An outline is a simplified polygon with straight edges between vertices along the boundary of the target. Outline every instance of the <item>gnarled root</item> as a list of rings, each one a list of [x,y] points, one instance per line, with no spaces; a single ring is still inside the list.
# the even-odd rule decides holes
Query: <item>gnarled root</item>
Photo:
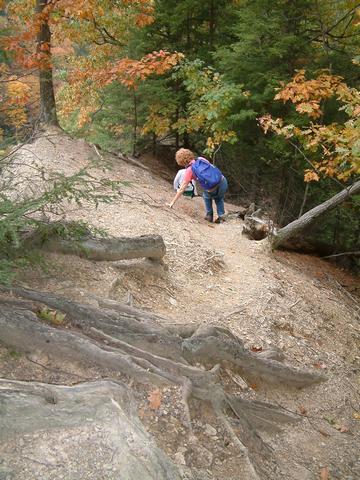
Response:
[[[191,397],[208,402],[242,455],[249,471],[249,478],[265,477],[264,460],[271,457],[271,450],[262,440],[257,430],[272,432],[279,430],[281,424],[297,422],[301,416],[293,415],[274,406],[259,402],[250,402],[239,397],[226,393],[221,383],[219,373],[222,365],[242,372],[243,376],[274,382],[279,381],[288,385],[303,386],[325,380],[320,375],[295,369],[274,360],[258,357],[245,349],[242,342],[227,329],[216,327],[200,327],[190,336],[183,336],[167,329],[158,322],[164,319],[126,305],[104,300],[101,308],[74,302],[58,295],[13,288],[12,292],[26,300],[10,297],[0,297],[0,339],[8,346],[26,352],[37,349],[56,359],[66,359],[86,365],[93,365],[129,376],[141,383],[162,385],[167,384],[177,385],[182,389],[187,425],[191,429],[189,401]],[[67,314],[67,318],[74,326],[81,327],[81,331],[57,328],[40,320],[33,310],[39,302]],[[241,440],[235,432],[233,423],[237,423],[241,431]],[[206,370],[198,366],[211,367]]]

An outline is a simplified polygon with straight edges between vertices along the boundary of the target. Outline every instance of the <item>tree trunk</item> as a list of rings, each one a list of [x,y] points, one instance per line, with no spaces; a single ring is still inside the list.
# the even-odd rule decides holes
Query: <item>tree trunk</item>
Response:
[[[176,151],[179,149],[180,145],[180,135],[178,129],[176,129],[175,134],[175,147]],[[175,122],[177,123],[179,119],[179,107],[176,108]],[[178,90],[178,86],[177,86],[176,90]]]
[[[298,219],[294,221],[282,228],[272,237],[271,244],[274,249],[279,247],[287,240],[301,231],[309,225],[319,216],[328,211],[333,209],[351,196],[360,192],[360,180],[357,180],[354,184],[347,188],[346,188],[328,200],[308,211]]]
[[[51,33],[47,16],[44,12],[48,4],[50,3],[49,0],[36,0],[36,5],[35,12],[41,19],[37,39],[37,52],[40,56],[39,78],[40,86],[40,121],[42,124],[49,125],[58,126],[53,80],[53,74],[51,50]]]
[[[134,88],[133,90],[133,106],[134,110],[133,127],[133,138],[132,155],[136,154],[137,137],[138,121],[138,117],[137,106],[138,106],[137,102],[137,98],[136,93]]]
[[[281,185],[279,189],[279,195],[277,211],[277,216],[276,220],[278,224],[282,224],[284,216],[286,216],[287,204],[289,193],[291,183],[291,179],[290,170],[288,165],[284,165],[281,170],[281,175],[280,173],[281,179]]]
[[[307,182],[306,185],[305,189],[302,203],[298,217],[299,218],[303,215],[303,211],[304,211],[308,195],[309,187],[309,182]]]
[[[209,17],[209,50],[211,51],[213,50],[215,33],[216,23],[216,16],[215,1],[211,0],[210,4]]]
[[[250,197],[250,201],[256,205],[259,204],[259,200],[260,196],[259,194],[261,182],[260,177],[260,170],[258,166],[257,165],[253,172],[252,179],[251,177]]]
[[[152,154],[155,156],[157,152],[157,137],[155,133],[153,133],[152,140]]]

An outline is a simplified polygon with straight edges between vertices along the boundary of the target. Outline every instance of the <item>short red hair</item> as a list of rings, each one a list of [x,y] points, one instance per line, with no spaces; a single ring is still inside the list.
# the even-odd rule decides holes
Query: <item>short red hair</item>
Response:
[[[187,167],[191,161],[195,159],[195,155],[194,154],[191,150],[183,148],[180,148],[176,153],[175,158],[178,165],[183,167]]]

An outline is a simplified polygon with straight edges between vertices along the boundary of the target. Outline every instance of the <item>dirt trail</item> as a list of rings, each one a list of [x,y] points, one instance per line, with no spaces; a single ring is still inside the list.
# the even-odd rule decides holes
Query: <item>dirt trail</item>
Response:
[[[242,222],[234,217],[219,225],[211,225],[204,221],[202,198],[182,198],[172,211],[165,205],[173,196],[172,185],[156,174],[165,168],[150,156],[142,160],[152,169],[148,172],[121,160],[108,157],[113,167],[111,176],[131,183],[122,188],[123,196],[119,204],[101,205],[96,211],[92,207],[69,211],[67,217],[73,219],[84,219],[116,236],[155,233],[163,236],[167,249],[165,259],[166,269],[149,267],[141,261],[131,261],[114,264],[92,262],[74,257],[49,254],[50,268],[48,274],[31,272],[24,276],[24,284],[34,288],[52,291],[77,299],[91,299],[90,293],[123,301],[130,291],[135,305],[164,315],[178,323],[201,321],[220,324],[230,328],[250,347],[262,349],[272,344],[282,350],[291,364],[323,369],[329,375],[329,382],[303,391],[291,392],[279,389],[261,389],[252,384],[245,392],[247,396],[279,403],[289,409],[309,416],[297,428],[291,427],[269,440],[279,455],[288,458],[283,467],[283,478],[297,480],[318,479],[322,467],[328,467],[333,479],[354,480],[360,477],[360,414],[359,373],[360,315],[357,280],[335,267],[315,257],[288,253],[270,253],[264,243],[252,242],[242,235]],[[180,448],[181,428],[168,429],[165,436],[160,427],[166,419],[172,404],[170,395],[161,410],[145,420],[163,448],[177,461],[184,463]],[[198,478],[238,478],[232,457],[227,455],[220,440],[204,444],[211,455],[211,472]],[[63,170],[75,162],[80,166],[95,154],[92,148],[79,141],[63,139],[59,148]],[[39,158],[45,159],[50,164],[54,151],[54,143],[41,138],[31,147]],[[74,144],[83,150],[80,155],[74,154]],[[227,212],[236,211],[236,206],[227,205]],[[15,358],[9,362],[16,372]]]

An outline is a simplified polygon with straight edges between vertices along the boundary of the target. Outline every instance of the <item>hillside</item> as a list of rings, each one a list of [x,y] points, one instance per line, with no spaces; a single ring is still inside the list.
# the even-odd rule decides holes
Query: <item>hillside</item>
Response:
[[[182,199],[172,211],[166,205],[173,195],[172,186],[166,179],[169,174],[161,162],[149,156],[141,159],[147,170],[115,157],[99,153],[111,165],[110,178],[124,181],[120,202],[92,207],[69,207],[66,219],[73,220],[83,219],[115,236],[133,236],[147,234],[161,234],[167,249],[163,265],[152,265],[142,260],[115,262],[92,262],[83,258],[52,253],[47,255],[47,271],[25,271],[21,283],[23,287],[60,294],[70,299],[98,305],[94,296],[124,302],[131,295],[134,306],[166,318],[170,323],[183,324],[198,322],[226,327],[243,340],[248,349],[259,352],[274,346],[286,355],[286,363],[296,367],[305,367],[327,374],[326,382],[299,390],[280,385],[248,384],[224,370],[225,381],[236,385],[237,393],[248,399],[255,399],[279,405],[301,416],[301,421],[295,425],[283,426],[281,432],[262,436],[273,449],[279,468],[276,474],[269,473],[269,478],[290,480],[331,479],[352,480],[360,477],[359,451],[360,439],[360,356],[360,308],[358,279],[319,258],[287,252],[270,253],[265,242],[254,242],[242,235],[242,222],[236,215],[236,206],[227,203],[228,221],[219,225],[209,224],[204,220],[202,198]],[[134,389],[140,418],[159,446],[182,471],[183,478],[214,479],[250,478],[242,471],[242,462],[231,440],[207,410],[194,401],[193,431],[195,440],[190,436],[184,423],[180,394],[176,386],[156,390],[160,400],[155,407],[149,397],[155,388],[140,389],[136,383]],[[95,380],[103,376],[95,369],[84,369],[65,361],[62,366],[46,358],[14,354],[9,348],[1,347],[1,377],[70,385],[86,379]],[[32,162],[35,157],[45,168],[53,168],[68,173],[99,157],[94,148],[79,140],[73,140],[55,132],[51,136],[40,138],[20,151],[19,155]],[[61,465],[52,471],[39,466],[38,478],[72,478]],[[105,474],[93,472],[92,479],[118,478],[114,472]],[[93,175],[105,175],[100,168],[93,170]]]

